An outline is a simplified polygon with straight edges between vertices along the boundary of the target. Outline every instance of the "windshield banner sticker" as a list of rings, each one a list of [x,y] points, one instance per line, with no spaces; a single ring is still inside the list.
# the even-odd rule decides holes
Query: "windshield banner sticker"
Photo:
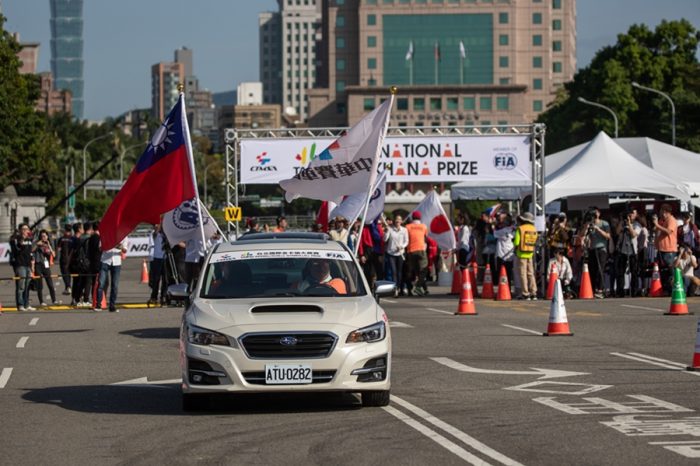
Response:
[[[352,261],[351,255],[346,251],[310,250],[270,250],[248,251],[236,251],[223,253],[213,254],[209,263],[217,263],[238,260],[269,259],[309,259],[313,258],[335,260]]]

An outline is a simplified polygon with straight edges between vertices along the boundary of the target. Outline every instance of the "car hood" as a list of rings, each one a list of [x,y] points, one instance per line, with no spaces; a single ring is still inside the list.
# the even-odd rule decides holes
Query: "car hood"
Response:
[[[188,312],[190,320],[193,324],[216,331],[226,331],[236,326],[241,334],[253,327],[272,329],[281,326],[288,330],[290,326],[295,327],[321,328],[332,325],[344,325],[357,328],[372,324],[384,318],[384,314],[372,296],[336,299],[320,298],[296,299],[292,300],[276,298],[248,300],[244,299],[214,300],[201,298],[194,301],[191,308]]]

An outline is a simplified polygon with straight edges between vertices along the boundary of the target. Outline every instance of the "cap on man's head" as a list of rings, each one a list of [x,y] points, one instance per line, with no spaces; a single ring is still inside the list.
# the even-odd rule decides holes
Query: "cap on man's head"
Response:
[[[412,219],[416,220],[420,220],[422,217],[422,215],[420,211],[413,211],[411,215]]]

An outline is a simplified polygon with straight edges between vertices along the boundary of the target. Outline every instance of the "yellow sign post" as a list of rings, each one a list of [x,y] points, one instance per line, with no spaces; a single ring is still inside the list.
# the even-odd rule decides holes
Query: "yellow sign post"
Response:
[[[242,208],[234,206],[232,207],[226,207],[224,210],[224,217],[227,222],[241,221],[242,217]]]

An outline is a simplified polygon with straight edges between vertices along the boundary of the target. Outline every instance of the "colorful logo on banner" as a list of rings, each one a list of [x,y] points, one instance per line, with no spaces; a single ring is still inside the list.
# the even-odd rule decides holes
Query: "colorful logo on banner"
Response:
[[[497,153],[494,157],[493,161],[494,165],[497,170],[513,170],[517,167],[518,161],[517,157],[512,153]]]
[[[330,145],[325,149],[317,155],[316,152],[316,143],[313,143],[309,148],[305,147],[294,158],[299,162],[301,167],[307,167],[310,162],[317,158],[326,161],[333,160],[333,157],[331,151],[332,150],[340,148],[337,140]]]
[[[255,157],[257,164],[250,167],[250,172],[271,171],[277,171],[277,167],[270,164],[272,158],[268,156],[267,152],[262,152]]]
[[[264,166],[268,163],[269,163],[271,159],[268,157],[266,157],[267,153],[268,152],[263,152],[263,153],[257,156],[256,159],[258,163],[260,166]]]

